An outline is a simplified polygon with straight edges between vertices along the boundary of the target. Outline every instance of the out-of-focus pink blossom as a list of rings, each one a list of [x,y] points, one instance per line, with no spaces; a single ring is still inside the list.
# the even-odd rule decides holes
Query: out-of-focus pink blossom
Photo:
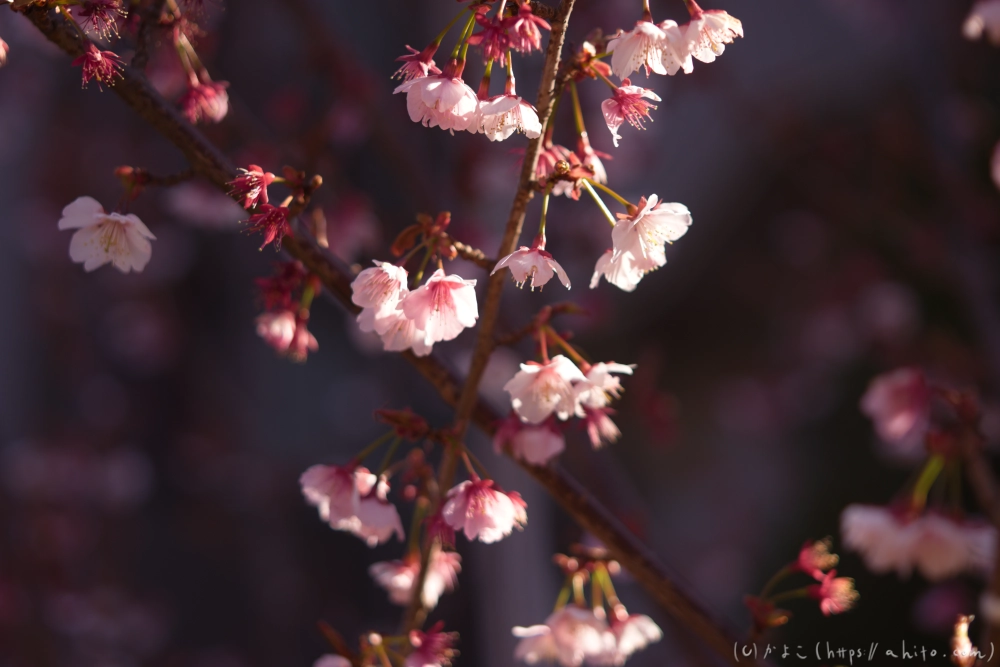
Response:
[[[871,571],[877,573],[895,571],[902,577],[908,577],[915,568],[929,580],[938,581],[966,572],[985,574],[992,565],[996,547],[997,534],[995,528],[983,522],[954,519],[945,515],[929,512],[912,518],[890,508],[864,505],[849,505],[841,514],[841,534],[845,546],[860,553]]]
[[[617,426],[609,416],[613,411],[609,408],[584,408],[582,416],[583,425],[594,448],[599,448],[605,444],[612,444],[620,438],[621,433]]]
[[[287,353],[288,358],[294,362],[301,363],[307,359],[309,353],[318,351],[318,342],[314,335],[308,330],[306,318],[300,317],[297,321],[293,337],[288,348]]]
[[[409,636],[410,644],[413,650],[405,659],[403,667],[448,667],[456,652],[453,648],[454,644],[457,639],[457,633],[442,632],[443,622],[438,622],[425,633],[419,630],[412,630]]]
[[[818,580],[823,578],[824,572],[836,566],[839,560],[838,556],[830,552],[831,540],[828,538],[820,541],[806,541],[800,551],[796,560],[791,566],[792,570],[807,574]]]
[[[544,250],[545,246],[545,241],[543,237],[538,237],[531,247],[522,246],[517,250],[501,259],[492,271],[491,275],[504,268],[508,268],[516,284],[521,288],[530,278],[532,292],[535,287],[541,288],[549,282],[554,275],[558,276],[559,280],[569,290],[571,286],[568,276],[559,263],[554,260],[551,254]]]
[[[369,572],[375,582],[389,593],[390,602],[405,607],[411,602],[413,595],[413,586],[419,572],[420,562],[418,557],[409,557],[405,559],[375,563],[369,567]],[[458,574],[461,570],[461,556],[455,552],[447,552],[435,547],[432,554],[425,580],[421,598],[423,606],[428,609],[433,609],[444,592],[453,590],[458,580]]]
[[[430,345],[436,342],[451,340],[458,336],[465,328],[474,326],[479,315],[475,290],[476,280],[467,280],[455,275],[446,275],[442,269],[437,269],[425,283],[402,298],[400,307],[406,317],[413,321],[414,325],[425,333],[425,344]]]
[[[77,229],[71,239],[69,253],[72,261],[83,264],[85,271],[90,272],[109,262],[122,273],[141,272],[150,260],[152,248],[150,241],[156,238],[141,220],[133,214],[106,213],[100,203],[90,197],[80,197],[63,209],[62,216],[58,222],[58,230]]]
[[[540,152],[536,168],[536,178],[541,182],[547,181],[555,172],[556,166],[559,162],[564,161],[572,163],[575,158],[574,153],[566,147],[556,144],[545,148]],[[552,196],[558,196],[563,195],[574,198],[575,188],[572,182],[561,180],[556,182],[552,190]]]
[[[441,73],[440,69],[435,66],[433,56],[437,49],[437,45],[431,45],[421,52],[407,45],[410,54],[400,56],[396,60],[404,63],[393,76],[405,82],[415,79],[425,77],[429,74],[437,75]]]
[[[663,635],[658,625],[648,616],[641,614],[630,614],[623,620],[612,619],[611,629],[616,639],[616,659],[613,664],[620,664],[637,651],[641,650],[653,643],[660,641]]]
[[[474,133],[478,132],[483,134],[492,141],[502,141],[510,137],[515,131],[523,133],[527,138],[536,138],[540,136],[542,128],[534,107],[515,94],[504,94],[480,102],[477,119],[468,129]]]
[[[523,423],[516,413],[512,413],[502,421],[494,436],[493,445],[498,454],[507,449],[513,457],[535,465],[543,465],[562,452],[565,448],[565,438],[561,430],[551,417],[540,425],[530,425]]]
[[[0,37],[0,68],[7,64],[8,60],[9,49],[9,45]]]
[[[574,605],[568,605],[552,613],[541,626],[513,627],[513,634],[520,639],[515,650],[515,657],[529,664],[554,661],[565,667],[580,667],[584,662],[597,665],[614,664],[617,647],[617,638],[604,619],[597,616],[592,609],[578,607]]]
[[[462,79],[453,66],[449,66],[442,74],[415,78],[401,84],[393,93],[407,93],[407,107],[411,120],[422,124],[426,127],[439,127],[450,132],[467,130],[476,119],[479,106],[479,100],[475,93]]]
[[[346,658],[342,656],[333,654],[328,654],[318,658],[312,667],[351,667],[350,661]]]
[[[651,104],[644,99],[660,101],[659,97],[651,90],[631,85],[630,79],[625,78],[622,85],[613,92],[613,97],[602,102],[602,111],[607,125],[613,137],[614,146],[618,147],[618,142],[621,138],[617,131],[620,126],[626,121],[637,129],[645,129],[643,123],[644,119],[652,119],[649,115],[649,109],[657,109],[656,105]]]
[[[502,67],[506,65],[507,50],[512,46],[504,23],[495,18],[487,18],[481,13],[477,13],[475,19],[482,29],[481,31],[472,35],[468,39],[468,44],[482,47],[484,62],[495,61]]]
[[[268,196],[267,187],[273,182],[275,175],[269,172],[264,172],[259,165],[250,165],[248,169],[239,168],[241,175],[236,178],[228,184],[230,187],[229,194],[240,199],[244,208],[248,210],[260,204],[268,204]]]
[[[571,360],[562,355],[557,355],[546,363],[529,362],[521,365],[521,369],[503,388],[510,394],[513,409],[523,421],[538,425],[554,413],[563,421],[576,412],[576,399],[573,383],[585,380],[585,376]]]
[[[514,527],[521,528],[527,521],[524,502],[516,492],[506,493],[494,487],[493,480],[466,480],[449,490],[441,514],[444,520],[457,531],[463,531],[467,539],[480,541],[484,543],[494,543],[511,534]]]
[[[192,80],[178,102],[182,113],[191,123],[196,124],[201,122],[214,123],[220,122],[228,115],[229,101],[227,90],[229,83],[224,81],[208,81]]]
[[[578,405],[578,415],[582,416],[584,408],[598,409],[606,407],[612,398],[619,399],[622,388],[620,380],[615,374],[633,375],[634,365],[628,365],[611,362],[600,362],[592,365],[586,374],[585,380],[577,383],[574,388]]]
[[[808,587],[808,594],[814,599],[818,600],[821,612],[826,616],[842,613],[851,609],[859,597],[858,592],[854,589],[854,579],[843,577],[836,577],[836,570],[831,570],[821,578],[820,583]]]
[[[517,51],[525,54],[541,49],[541,33],[540,29],[551,30],[551,26],[548,22],[532,13],[529,2],[523,2],[519,7],[517,15],[503,19],[503,23],[507,30],[510,47]]]
[[[345,530],[362,538],[371,548],[386,541],[394,534],[402,541],[404,535],[402,526],[396,507],[387,502],[388,484],[384,479],[379,479],[363,466],[355,468],[320,465],[314,465],[299,478],[303,494],[308,501],[318,508],[321,518],[337,530]]]
[[[931,390],[922,371],[915,368],[901,368],[874,378],[860,401],[860,410],[871,419],[880,438],[901,451],[915,450],[921,446],[929,426],[931,403]]]
[[[733,42],[735,38],[744,36],[741,21],[721,10],[704,10],[696,9],[692,14],[690,22],[681,27],[687,44],[687,48],[691,56],[704,63],[711,63],[724,52],[725,45]]]
[[[261,204],[257,213],[251,216],[247,222],[248,226],[247,231],[251,233],[260,232],[263,238],[260,249],[273,242],[276,250],[280,250],[281,242],[284,236],[293,234],[288,218],[289,212],[287,207],[281,206],[276,207],[269,204]]]
[[[82,67],[82,86],[86,87],[91,80],[96,80],[100,88],[104,84],[113,86],[116,78],[122,78],[122,61],[113,51],[101,51],[93,43],[89,43],[84,53],[72,61],[72,65]]]
[[[972,8],[963,26],[963,34],[968,40],[979,40],[985,33],[992,44],[1000,47],[1000,0],[979,0]]]
[[[256,319],[257,333],[263,340],[280,354],[287,355],[289,359],[300,363],[305,361],[309,352],[316,352],[318,348],[318,341],[308,330],[306,322],[290,310],[265,312]]]

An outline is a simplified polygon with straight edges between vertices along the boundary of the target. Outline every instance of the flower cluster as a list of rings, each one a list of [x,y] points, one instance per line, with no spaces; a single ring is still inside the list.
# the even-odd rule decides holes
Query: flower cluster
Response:
[[[318,341],[308,329],[311,303],[319,287],[317,279],[309,275],[298,261],[279,264],[273,277],[257,279],[257,286],[266,311],[256,319],[257,334],[278,353],[296,362],[304,362],[310,352],[318,351]]]
[[[405,537],[397,509],[386,499],[390,487],[385,479],[377,477],[366,468],[358,466],[339,467],[328,465],[314,465],[304,472],[300,479],[303,494],[309,503],[317,507],[322,520],[328,523],[333,529],[347,531],[363,539],[369,547],[373,547],[385,542],[394,535],[401,540]]]

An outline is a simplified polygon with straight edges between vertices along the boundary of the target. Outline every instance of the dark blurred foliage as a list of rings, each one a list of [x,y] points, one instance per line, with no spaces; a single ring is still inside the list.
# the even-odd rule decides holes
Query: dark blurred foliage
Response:
[[[592,357],[639,364],[618,408],[623,441],[595,454],[576,433],[562,462],[652,546],[704,603],[740,630],[750,625],[740,601],[794,556],[803,540],[837,533],[839,511],[850,502],[887,503],[910,472],[885,457],[856,405],[871,375],[904,364],[920,364],[942,382],[981,388],[990,442],[1000,440],[1000,319],[998,315],[998,195],[989,175],[989,155],[1000,134],[1000,54],[987,44],[965,42],[959,31],[969,3],[914,3],[907,0],[730,1],[719,6],[742,19],[748,37],[690,75],[649,80],[664,100],[644,135],[629,128],[608,166],[613,186],[631,198],[650,193],[689,205],[696,221],[689,235],[668,250],[669,264],[630,293],[586,287],[594,261],[608,243],[608,228],[590,202],[555,201],[549,216],[549,248],[566,267],[590,316],[559,320]],[[328,530],[301,499],[296,478],[311,463],[344,461],[381,432],[368,415],[376,408],[410,406],[440,426],[450,414],[405,362],[380,352],[335,305],[319,301],[310,324],[321,350],[301,366],[279,359],[254,335],[254,277],[265,275],[278,256],[237,232],[240,209],[198,182],[143,194],[132,207],[157,236],[151,263],[143,274],[123,276],[108,267],[89,275],[67,259],[68,234],[55,230],[61,207],[87,194],[112,207],[121,194],[112,169],[125,163],[165,175],[185,168],[179,153],[141,123],[111,92],[79,89],[79,72],[22,18],[0,10],[0,35],[11,44],[10,64],[0,71],[0,302],[6,315],[0,331],[0,666],[9,667],[308,665],[327,649],[315,625],[322,618],[351,638],[370,629],[393,632],[399,615],[365,573],[369,563],[401,555],[395,542],[371,551],[353,536]],[[493,252],[515,187],[517,137],[501,145],[413,125],[389,78],[404,44],[423,47],[455,11],[454,2],[365,3],[249,0],[204,6],[201,52],[215,79],[231,81],[231,116],[205,132],[240,164],[291,165],[326,179],[317,201],[330,225],[331,248],[350,262],[386,257],[389,241],[419,213],[451,209],[455,236]],[[522,473],[475,442],[496,477],[529,500],[529,528],[495,546],[459,543],[465,560],[460,586],[433,614],[462,633],[460,665],[513,665],[511,627],[544,620],[561,583],[549,556],[584,537]],[[862,601],[850,614],[825,620],[811,602],[794,605],[795,618],[770,641],[802,646],[913,642],[941,648],[956,611],[973,611],[980,582],[970,579],[940,585],[867,574],[857,557],[845,554],[839,572],[856,578]],[[706,657],[626,577],[619,592],[631,610],[652,613],[668,635],[630,665],[704,664]],[[609,32],[636,19],[640,3],[579,1],[568,36],[575,45],[595,26]],[[540,295],[508,288],[501,328],[516,330],[544,303],[568,296],[554,285]],[[156,87],[174,99],[183,83],[169,44],[161,43],[148,68]],[[503,408],[502,385],[531,348],[499,351],[484,390]],[[599,112],[602,85],[581,89],[595,148],[612,152]],[[469,333],[438,348],[459,368],[466,366],[473,338]],[[538,55],[515,62],[522,93],[537,86]],[[684,19],[680,1],[653,5],[654,17]],[[571,120],[564,104],[556,140],[571,143]],[[464,276],[483,279],[483,271],[455,263]]]

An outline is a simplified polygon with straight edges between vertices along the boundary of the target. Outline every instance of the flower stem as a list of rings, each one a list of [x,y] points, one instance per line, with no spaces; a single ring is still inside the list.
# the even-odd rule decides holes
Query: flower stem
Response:
[[[912,497],[913,506],[918,510],[922,510],[926,505],[928,492],[933,485],[944,466],[944,458],[940,455],[934,455],[928,459],[915,485]]]
[[[360,464],[366,458],[389,440],[389,438],[395,434],[395,430],[390,430],[378,438],[368,445],[355,456],[352,461],[356,464]]]
[[[516,86],[512,63],[512,53],[510,49],[508,49],[506,55],[506,75],[507,77],[505,85],[505,93],[509,95],[516,95]]]
[[[617,91],[619,87],[615,84],[606,76],[595,68],[591,67],[591,71],[595,74],[613,90],[611,91]]]
[[[771,577],[771,579],[766,583],[759,596],[757,596],[764,600],[778,583],[792,572],[791,568],[786,565]]]
[[[546,231],[546,222],[551,192],[554,183],[550,181],[545,187],[544,196],[542,204],[540,220],[538,232],[538,236],[544,238]]]
[[[796,589],[782,592],[768,599],[768,601],[772,603],[792,599],[804,598],[809,596],[809,591],[808,586]]]
[[[491,57],[486,64],[484,73],[478,91],[477,95],[480,100],[487,100],[489,97],[489,92],[492,68],[494,60]]]
[[[605,185],[591,179],[586,179],[586,181],[604,191],[628,209],[632,208],[634,205],[614,191]]]
[[[575,81],[571,79],[569,82],[569,86],[573,108],[574,119],[576,131],[579,136],[584,136],[586,133],[578,91]]]
[[[542,325],[542,331],[553,339],[554,342],[562,348],[577,365],[582,367],[581,370],[585,371],[590,367],[590,363],[585,360],[573,346],[564,339],[549,325]]]
[[[415,554],[419,555],[420,550],[419,545],[420,527],[429,507],[430,501],[426,496],[420,496],[416,501],[410,527],[407,544],[407,554]]]
[[[402,441],[401,437],[397,436],[392,443],[386,452],[376,474],[377,476],[381,476],[389,466]]]
[[[451,29],[463,15],[465,11],[470,11],[470,6],[465,6],[455,15],[438,35],[432,43],[436,46],[440,46],[444,38]]]
[[[574,603],[583,608],[586,604],[585,594],[583,586],[583,572],[577,572],[572,575],[573,593]]]
[[[615,218],[601,198],[594,190],[590,183],[589,179],[583,179],[582,182],[586,190],[594,200],[612,227],[613,227],[617,224]]]
[[[420,265],[416,274],[414,275],[413,286],[415,289],[421,282],[427,265],[433,253],[432,249],[428,247],[425,255]]]
[[[452,59],[458,58],[461,62],[465,61],[468,48],[468,39],[471,35],[474,29],[476,13],[472,12],[464,28],[459,40],[456,44],[452,52]]]
[[[572,592],[571,579],[572,575],[568,576],[566,581],[561,589],[554,606],[554,611],[557,611],[563,608],[568,602]]]

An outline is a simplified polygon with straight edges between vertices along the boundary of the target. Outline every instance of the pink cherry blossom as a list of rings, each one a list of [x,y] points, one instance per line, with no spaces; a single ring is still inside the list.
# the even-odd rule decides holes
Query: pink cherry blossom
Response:
[[[820,579],[820,583],[809,586],[808,592],[811,597],[819,601],[821,611],[826,616],[842,613],[851,609],[859,597],[858,592],[854,589],[854,579],[843,577],[836,577],[836,570],[831,570]]]
[[[494,436],[493,445],[498,454],[507,449],[513,457],[535,465],[543,465],[562,452],[565,448],[565,438],[562,431],[551,417],[540,425],[525,424],[515,413],[511,414],[501,422]]]
[[[609,408],[584,408],[582,416],[582,422],[594,449],[600,448],[605,444],[613,444],[620,438],[621,433],[617,426],[608,415],[614,412]]]
[[[619,399],[622,388],[620,381],[614,374],[624,374],[629,375],[633,374],[634,365],[626,365],[613,362],[600,362],[591,366],[586,375],[585,380],[577,383],[574,388],[578,407],[577,414],[582,417],[584,408],[598,409],[606,407],[612,398]]]
[[[504,19],[504,25],[507,29],[510,46],[515,50],[522,53],[541,50],[541,34],[540,29],[550,30],[551,26],[548,22],[532,13],[529,2],[524,2],[519,5],[518,15]]]
[[[363,308],[371,308],[377,310],[395,310],[402,296],[408,293],[407,286],[408,274],[405,268],[385,262],[373,260],[374,267],[368,268],[361,271],[351,284],[352,294],[352,302]]]
[[[300,317],[297,320],[293,336],[287,350],[287,357],[294,362],[301,363],[305,361],[309,353],[318,351],[318,342],[314,335],[308,330],[306,318]]]
[[[391,602],[401,606],[406,606],[411,602],[413,595],[413,587],[419,571],[420,563],[419,557],[407,557],[407,559],[375,563],[369,567],[369,573],[378,585],[387,591]],[[461,556],[455,552],[447,552],[435,547],[432,553],[421,596],[423,606],[428,609],[433,609],[444,592],[453,590],[458,581],[458,574],[461,570]]]
[[[484,62],[495,61],[502,67],[506,66],[506,53],[511,46],[511,42],[503,22],[495,18],[487,18],[481,13],[476,13],[475,20],[483,30],[468,37],[468,43],[475,46],[479,46],[483,49]]]
[[[69,254],[72,261],[83,264],[85,271],[89,272],[109,263],[123,273],[132,271],[141,272],[150,260],[152,248],[150,241],[156,238],[141,220],[133,214],[106,213],[100,203],[89,197],[80,197],[63,209],[58,225],[59,230],[77,229],[70,241]]]
[[[453,66],[449,66],[442,74],[411,79],[398,86],[394,93],[406,92],[407,96],[407,107],[411,120],[421,123],[427,127],[439,127],[450,132],[467,130],[476,119],[479,101],[475,93],[462,79]]]
[[[536,287],[540,288],[549,282],[554,275],[558,276],[559,280],[569,290],[571,285],[568,276],[559,263],[554,260],[551,254],[544,250],[545,244],[544,238],[538,238],[531,247],[522,246],[517,250],[501,259],[492,271],[491,275],[504,268],[509,268],[513,278],[518,287],[522,287],[530,278],[532,292]]]
[[[993,45],[1000,46],[1000,0],[981,0],[974,4],[963,26],[963,33],[966,38],[972,40],[979,40],[985,33]]]
[[[530,362],[521,365],[521,369],[503,388],[510,394],[513,409],[523,421],[538,425],[554,413],[562,420],[568,419],[576,410],[576,396],[572,382],[584,381],[585,377],[578,367],[569,359],[562,355],[557,355],[545,364]]]
[[[292,310],[282,310],[263,313],[256,319],[257,333],[265,342],[281,354],[289,353],[297,338],[297,333],[299,326],[298,319]],[[306,348],[309,349],[311,341],[314,352],[318,347],[318,342],[312,337],[312,341],[306,340]]]
[[[439,622],[425,632],[418,630],[412,630],[409,636],[410,644],[413,649],[403,662],[403,667],[447,667],[451,664],[451,660],[457,652],[452,648],[458,637],[456,633],[442,632],[443,622]]]
[[[268,203],[268,196],[267,187],[273,182],[275,175],[269,172],[264,172],[259,165],[250,165],[248,169],[239,168],[241,175],[228,183],[230,187],[229,194],[238,198],[245,209],[249,210],[258,205]]]
[[[478,309],[475,290],[476,280],[467,280],[455,275],[446,275],[442,269],[437,269],[425,283],[405,296],[401,302],[401,308],[406,317],[412,320],[417,329],[422,330],[425,334],[424,343],[431,346],[434,342],[451,340],[458,336],[465,328],[474,326],[478,317]]]
[[[915,368],[901,368],[874,378],[860,401],[860,409],[871,419],[880,438],[902,453],[920,449],[929,426],[931,403],[931,390],[922,371]]]
[[[628,614],[624,620],[612,619],[611,629],[616,639],[616,652],[617,656],[614,664],[620,664],[637,651],[641,650],[653,643],[660,641],[663,635],[658,625],[648,616],[641,614]]]
[[[617,645],[617,639],[605,620],[597,616],[592,609],[568,605],[551,614],[542,625],[512,628],[514,636],[521,639],[515,650],[515,657],[531,665],[541,661],[556,661],[565,667],[579,667],[583,664],[613,664]]]
[[[613,92],[613,97],[604,101],[602,105],[602,111],[607,125],[613,137],[614,146],[618,147],[618,142],[621,138],[617,131],[620,126],[626,121],[637,129],[644,130],[643,119],[650,118],[649,109],[656,109],[656,106],[645,101],[644,98],[656,101],[661,101],[659,97],[651,90],[636,86],[632,86],[630,80],[625,78],[622,85]]]
[[[0,37],[0,68],[7,64],[8,60],[9,49],[9,45]]]
[[[543,149],[540,153],[536,168],[536,178],[542,183],[555,173],[555,166],[561,161],[570,162],[574,154],[568,148],[556,144]],[[558,196],[563,195],[574,198],[575,187],[571,181],[561,180],[556,182],[552,190],[552,196]]]
[[[72,61],[73,66],[82,66],[82,86],[86,87],[91,80],[97,80],[99,87],[104,84],[111,86],[115,84],[115,79],[122,79],[122,69],[123,65],[121,60],[113,51],[101,51],[93,43],[89,43],[84,53]],[[6,60],[6,50],[2,48]]]
[[[387,501],[388,485],[384,479],[379,479],[366,468],[360,466],[355,469],[322,465],[314,465],[299,478],[303,494],[309,502],[318,508],[321,518],[336,530],[345,530],[362,538],[371,548],[386,541],[394,534],[402,541],[404,535],[401,521],[395,507]]]
[[[463,531],[467,539],[480,541],[484,543],[494,543],[511,534],[514,527],[521,528],[526,522],[525,503],[516,492],[506,493],[494,487],[493,480],[466,480],[448,491],[441,513],[445,522],[457,531]]]
[[[327,654],[317,659],[313,665],[313,667],[351,667],[351,662],[342,656],[333,654]]]
[[[260,249],[273,242],[276,250],[280,249],[281,243],[284,236],[293,234],[288,219],[289,211],[287,207],[262,204],[258,207],[258,212],[252,215],[246,223],[250,226],[246,229],[249,233],[260,232],[263,238]]]
[[[744,36],[741,21],[721,10],[698,10],[692,13],[691,21],[681,28],[691,56],[700,61],[706,63],[712,62],[724,52],[725,45],[733,42],[735,38]]]
[[[473,132],[480,132],[492,141],[502,141],[510,137],[515,131],[523,133],[527,138],[536,138],[540,136],[542,128],[534,107],[515,94],[503,94],[481,102],[476,120],[468,129]]]
[[[680,70],[687,74],[693,72],[693,62],[688,39],[682,28],[675,21],[667,20],[662,22],[657,26],[664,32],[664,39],[661,44],[662,64],[667,74],[673,76]]]
[[[637,287],[638,283],[646,272],[640,266],[632,254],[628,252],[615,254],[614,249],[608,249],[597,260],[590,284],[591,290],[597,287],[602,276],[609,282],[627,292],[631,292]],[[654,269],[659,267],[653,266]]]
[[[618,214],[619,221],[612,230],[615,256],[630,252],[638,269],[651,270],[657,267],[648,265],[642,260],[661,266],[665,261],[663,254],[663,245],[679,239],[685,234],[692,223],[692,216],[685,205],[678,203],[667,203],[660,201],[654,193],[648,200],[644,197],[640,199],[637,209],[633,214]]]
[[[601,158],[611,158],[608,154],[597,152],[591,146],[588,138],[584,132],[578,139],[577,154],[580,158],[583,165],[593,169],[594,175],[593,180],[599,183],[605,184],[608,182],[607,177],[607,173]]]
[[[649,20],[639,20],[631,31],[621,34],[607,43],[607,51],[612,54],[611,69],[621,80],[645,67],[647,77],[650,70],[664,76],[667,72],[663,64],[663,47],[667,37],[662,29]]]
[[[839,560],[838,556],[830,552],[831,540],[828,538],[820,541],[806,541],[800,551],[796,560],[791,566],[791,570],[805,573],[818,580],[822,579],[824,572],[836,566]]]
[[[118,35],[117,21],[127,14],[123,9],[121,0],[84,0],[78,9],[73,13],[83,18],[79,22],[82,28],[92,30],[104,39],[109,39],[114,35]]]
[[[212,123],[219,123],[228,115],[229,101],[227,90],[229,83],[224,81],[216,82],[209,80],[204,81],[192,80],[187,89],[178,102],[182,113],[191,123],[196,124],[201,122]]]
[[[423,329],[418,328],[413,320],[407,317],[403,311],[397,309],[378,319],[374,317],[375,309],[365,309],[357,318],[362,331],[375,331],[380,335],[385,351],[402,351],[411,349],[416,356],[420,357],[428,355],[432,351],[433,344],[427,342],[427,336]]]
[[[438,75],[442,71],[435,66],[433,56],[438,47],[432,44],[422,51],[414,49],[408,45],[406,47],[411,53],[398,57],[396,60],[404,63],[393,76],[406,82],[418,78],[426,77],[430,74]]]

